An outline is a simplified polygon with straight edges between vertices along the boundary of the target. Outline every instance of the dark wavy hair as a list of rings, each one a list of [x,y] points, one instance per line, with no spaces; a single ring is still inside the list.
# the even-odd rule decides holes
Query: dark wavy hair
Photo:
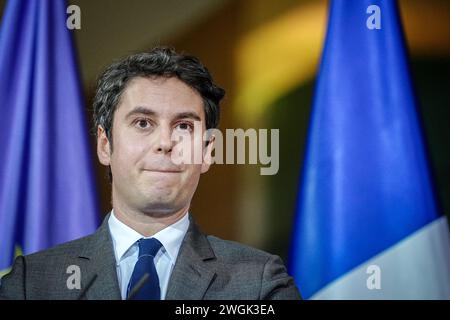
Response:
[[[136,77],[176,77],[198,92],[203,99],[206,123],[206,129],[215,128],[218,126],[220,115],[220,103],[226,92],[220,87],[214,83],[211,75],[206,67],[196,57],[177,53],[174,49],[166,47],[155,47],[149,52],[134,54],[126,57],[110,65],[101,75],[98,80],[96,92],[93,103],[94,119],[94,131],[96,135],[99,124],[105,131],[106,135],[112,146],[112,126],[115,111],[119,103],[121,96],[130,80]]]

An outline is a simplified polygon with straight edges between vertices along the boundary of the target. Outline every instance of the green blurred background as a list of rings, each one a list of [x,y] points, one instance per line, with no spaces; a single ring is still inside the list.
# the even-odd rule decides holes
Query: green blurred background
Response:
[[[221,129],[234,128],[278,128],[280,132],[280,166],[277,176],[260,176],[260,165],[214,165],[208,173],[202,176],[191,210],[204,231],[224,238],[239,241],[281,255],[286,260],[296,198],[316,74],[326,28],[328,2],[323,0],[182,0],[151,1],[147,0],[71,0],[68,4],[77,4],[81,10],[81,29],[73,32],[86,101],[86,120],[91,124],[92,113],[91,104],[97,75],[112,61],[128,54],[147,50],[156,45],[168,45],[185,52],[198,56],[211,71],[216,81],[226,89],[227,93],[222,109]],[[450,212],[450,82],[450,0],[400,0],[399,5],[410,54],[411,68],[439,199],[444,214]],[[105,168],[98,163],[95,152],[95,138],[91,135],[93,162],[96,168],[101,211],[104,216],[110,209],[110,189]],[[5,0],[0,0],[0,15],[4,8]]]

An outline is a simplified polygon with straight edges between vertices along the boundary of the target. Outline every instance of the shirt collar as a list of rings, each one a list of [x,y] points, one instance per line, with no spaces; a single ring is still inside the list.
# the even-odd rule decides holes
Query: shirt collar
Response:
[[[166,251],[172,263],[175,264],[182,242],[189,226],[189,213],[187,212],[180,220],[158,232],[152,236],[161,242],[165,251]],[[145,237],[116,218],[112,209],[108,222],[115,250],[117,264],[122,259],[124,255],[139,239],[149,237]]]

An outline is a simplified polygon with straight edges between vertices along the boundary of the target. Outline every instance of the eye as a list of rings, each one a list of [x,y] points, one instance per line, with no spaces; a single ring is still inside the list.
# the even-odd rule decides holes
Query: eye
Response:
[[[176,129],[182,131],[192,131],[193,129],[193,125],[191,123],[187,122],[181,122],[176,125]]]
[[[150,121],[147,119],[138,119],[135,121],[135,125],[140,129],[146,129],[150,127],[151,125]]]

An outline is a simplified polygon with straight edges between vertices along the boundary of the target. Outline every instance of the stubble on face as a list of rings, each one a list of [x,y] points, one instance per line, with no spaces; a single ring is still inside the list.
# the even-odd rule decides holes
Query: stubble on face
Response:
[[[200,173],[207,171],[208,167],[203,164],[187,164],[177,165],[172,162],[171,158],[172,152],[177,152],[175,142],[171,140],[174,131],[184,134],[195,121],[201,121],[204,129],[205,118],[202,99],[198,93],[177,78],[134,78],[128,85],[123,93],[118,107],[115,112],[112,132],[114,144],[114,150],[110,156],[110,164],[113,177],[112,190],[114,211],[117,217],[127,224],[142,225],[141,230],[149,230],[142,227],[149,223],[165,225],[184,216],[189,208],[191,200],[199,182]]]

